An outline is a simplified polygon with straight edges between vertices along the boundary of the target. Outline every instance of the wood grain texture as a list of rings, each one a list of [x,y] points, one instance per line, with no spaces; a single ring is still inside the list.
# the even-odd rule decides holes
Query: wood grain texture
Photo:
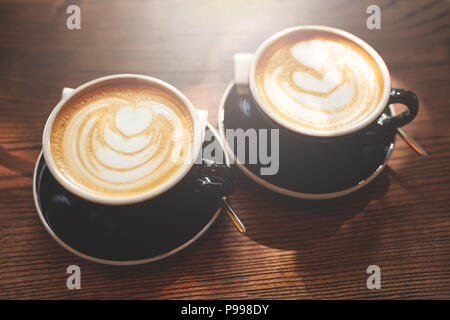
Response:
[[[448,1],[398,0],[376,1],[382,9],[382,30],[367,30],[366,25],[366,7],[374,1],[331,0],[327,1],[199,1],[105,1],[3,0],[0,6],[0,299],[49,298],[136,298],[140,299],[237,298],[301,299],[311,298],[450,298],[450,157],[449,60],[450,38]],[[232,55],[237,52],[253,52],[266,37],[284,28],[303,24],[322,24],[342,28],[364,39],[379,51],[390,69],[393,86],[412,90],[419,96],[421,105],[417,118],[404,129],[430,153],[428,160],[421,159],[399,139],[387,169],[365,189],[340,199],[314,202],[290,199],[269,192],[241,175],[239,187],[229,200],[249,229],[246,235],[237,233],[226,216],[222,215],[209,231],[196,243],[180,253],[165,260],[141,266],[120,268],[93,264],[68,253],[53,241],[40,223],[33,203],[31,182],[34,163],[41,147],[41,137],[46,118],[57,102],[63,86],[76,86],[103,75],[117,73],[135,73],[151,75],[169,82],[185,93],[196,106],[209,109],[209,121],[216,126],[218,105],[223,91],[232,78]],[[67,5],[80,3],[82,14],[82,30],[68,31],[65,25]],[[82,272],[82,290],[69,291],[66,287],[66,267],[72,264],[80,265]],[[382,272],[382,290],[368,290],[366,268],[372,264],[380,265]]]

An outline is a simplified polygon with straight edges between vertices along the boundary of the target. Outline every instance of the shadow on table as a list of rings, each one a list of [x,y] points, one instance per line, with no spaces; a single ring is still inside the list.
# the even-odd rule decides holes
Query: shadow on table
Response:
[[[387,191],[389,184],[389,176],[384,172],[364,188],[354,193],[340,198],[324,200],[307,200],[290,198],[264,190],[260,198],[265,199],[265,207],[257,220],[248,226],[247,236],[251,239],[266,246],[283,250],[308,250],[325,245],[330,241],[340,232],[352,227],[352,223],[360,214],[364,214],[364,210],[370,201],[381,198]],[[273,211],[266,207],[273,208]]]
[[[368,206],[371,201],[383,201],[383,197],[389,188],[390,183],[388,169],[367,186],[352,194],[339,198],[319,201],[288,198],[280,195],[275,195],[265,191],[258,198],[265,199],[264,204],[267,208],[262,208],[258,218],[242,217],[245,222],[246,218],[253,223],[248,225],[248,237],[252,240],[271,248],[286,251],[285,255],[292,263],[289,267],[296,284],[292,289],[298,291],[300,295],[312,298],[327,297],[337,297],[355,294],[366,294],[370,293],[365,284],[367,278],[366,269],[370,264],[377,264],[379,261],[373,261],[383,222],[380,212],[371,212]]]
[[[6,149],[0,146],[0,166],[3,166],[23,176],[32,176],[33,173],[34,163],[16,156],[14,155]]]

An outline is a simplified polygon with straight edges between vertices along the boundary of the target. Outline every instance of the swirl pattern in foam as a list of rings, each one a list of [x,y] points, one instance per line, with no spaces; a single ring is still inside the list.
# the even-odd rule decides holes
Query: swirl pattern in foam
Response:
[[[72,182],[91,193],[108,197],[140,194],[155,188],[171,178],[184,163],[191,160],[193,149],[193,124],[190,114],[181,101],[163,89],[148,85],[124,85],[97,88],[66,104],[58,114],[53,124],[51,134],[51,153],[59,171]]]
[[[348,39],[333,35],[316,33],[306,33],[301,31],[297,34],[289,35],[273,44],[263,52],[256,67],[255,76],[255,82],[257,90],[266,106],[276,115],[285,121],[299,128],[303,128],[316,132],[330,131],[352,127],[371,116],[380,102],[383,90],[383,80],[381,72],[374,59],[363,49]]]

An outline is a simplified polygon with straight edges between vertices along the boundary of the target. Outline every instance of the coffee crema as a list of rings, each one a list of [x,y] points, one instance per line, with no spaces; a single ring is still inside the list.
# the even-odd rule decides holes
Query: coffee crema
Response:
[[[187,161],[192,161],[194,130],[191,115],[183,102],[165,89],[156,85],[124,82],[117,84],[104,84],[69,100],[56,116],[51,131],[50,144],[52,156],[59,172],[73,183],[89,193],[112,198],[142,194],[163,184],[174,176]]]
[[[261,55],[255,70],[255,83],[259,95],[269,110],[284,121],[300,129],[304,128],[318,133],[350,128],[371,116],[380,102],[384,86],[383,77],[380,69],[373,57],[357,44],[347,38],[324,31],[299,30],[280,38],[270,45]]]

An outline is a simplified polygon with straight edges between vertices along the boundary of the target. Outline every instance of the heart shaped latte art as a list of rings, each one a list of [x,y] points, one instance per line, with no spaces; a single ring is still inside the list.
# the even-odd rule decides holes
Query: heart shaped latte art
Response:
[[[146,107],[133,107],[128,105],[119,109],[116,114],[115,119],[115,123],[118,129],[124,134],[128,136],[134,135],[143,131],[149,127],[152,117],[151,113],[150,108]]]
[[[256,81],[259,91],[264,93],[263,98],[274,114],[297,127],[301,127],[320,132],[333,130],[352,126],[368,117],[377,105],[380,99],[382,90],[381,80],[381,74],[372,57],[349,40],[339,39],[328,39],[320,37],[302,39],[289,45],[285,45],[262,56],[256,75]]]
[[[78,102],[75,106],[68,106],[66,115],[63,110],[56,120],[52,133],[52,143],[55,147],[53,153],[60,170],[72,180],[92,192],[112,196],[139,193],[156,187],[176,173],[179,168],[189,160],[192,152],[193,130],[189,113],[179,102],[158,91],[152,90],[142,92],[130,89],[130,92],[118,94],[116,90]]]

